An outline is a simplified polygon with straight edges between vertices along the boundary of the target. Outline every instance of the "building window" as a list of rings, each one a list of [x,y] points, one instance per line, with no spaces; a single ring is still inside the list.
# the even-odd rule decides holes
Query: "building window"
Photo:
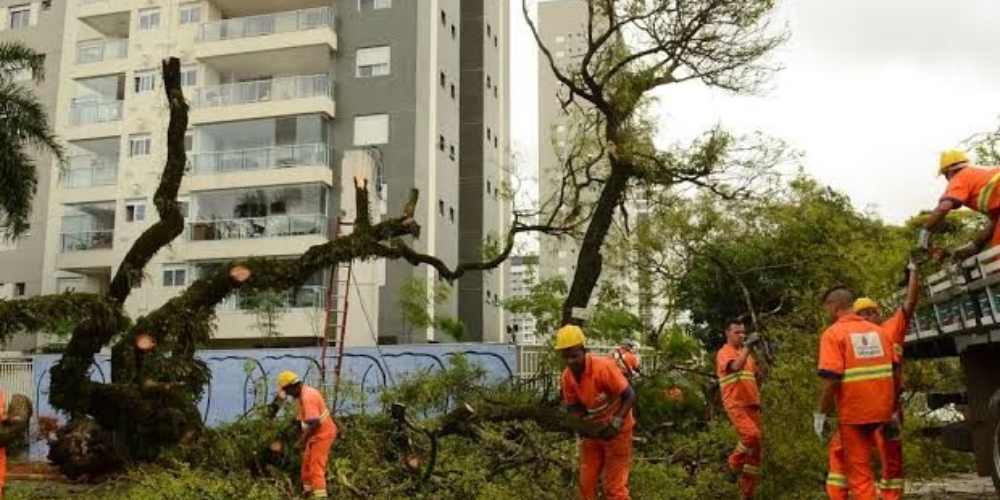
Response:
[[[451,26],[451,36],[454,40],[456,38],[457,34],[456,26],[453,23]]]
[[[495,34],[493,39],[494,45],[495,46],[493,47],[498,48],[498,38]]]
[[[126,202],[125,209],[125,214],[126,222],[130,223],[137,222],[144,222],[146,218],[146,204],[145,200],[132,200]]]
[[[201,4],[197,2],[193,3],[183,4],[180,7],[180,24],[188,24],[199,23],[201,20]]]
[[[488,37],[492,36],[492,32],[491,25],[489,24],[487,24],[487,37]]]
[[[498,86],[494,86],[494,94],[495,98],[499,99],[499,90]]]
[[[447,15],[445,11],[441,10],[440,14],[440,18],[442,26],[446,26],[447,24]]]
[[[194,139],[194,134],[191,130],[185,133],[184,143],[185,147],[185,152],[189,152],[193,151]]]
[[[151,136],[148,134],[141,134],[130,136],[129,141],[129,157],[145,156],[150,154],[151,150]]]
[[[23,4],[23,5],[10,6],[9,10],[10,24],[9,23],[10,29],[19,29],[28,27],[30,24],[31,4]]]
[[[455,159],[456,154],[455,151],[455,147],[456,146],[453,145],[449,146],[449,156],[452,161],[456,160]]]
[[[495,135],[494,138],[494,145],[495,149],[498,149],[498,136]]]
[[[14,296],[17,297],[22,297],[26,295],[26,285],[24,282],[20,282],[15,284]]]
[[[439,138],[439,150],[443,152],[445,150],[446,142],[444,135],[440,135]]]
[[[198,66],[186,66],[181,68],[181,86],[187,87],[196,86],[198,83]]]
[[[150,8],[146,9],[140,10],[138,14],[139,22],[139,31],[148,31],[158,29],[160,25],[160,8]]]
[[[452,99],[455,99],[456,97],[456,88],[454,84],[451,84],[450,87],[450,94]]]
[[[486,132],[487,141],[488,141],[492,140],[492,133],[490,128],[488,126]]]
[[[439,75],[439,79],[440,85],[443,89],[446,84],[446,76],[444,72],[442,70]]]
[[[492,192],[492,185],[491,181],[487,181],[486,190],[487,194],[491,194]]]
[[[45,11],[50,10],[52,5],[52,0],[43,0],[41,4],[42,10]]]
[[[439,205],[438,203],[439,210],[439,214],[444,217],[444,213],[445,205],[444,201],[439,199]]]
[[[374,10],[387,9],[392,7],[392,0],[358,0],[358,10]]]
[[[390,68],[391,50],[389,46],[381,46],[359,49],[356,51],[356,76],[362,78],[367,77],[384,76],[390,74]]]
[[[488,89],[492,87],[492,80],[490,75],[487,75],[486,82],[486,86]]]
[[[449,207],[449,214],[450,222],[454,223],[455,221],[455,211],[454,207]]]
[[[356,116],[354,120],[354,145],[359,146],[385,144],[389,142],[389,114],[376,114],[372,115]]]
[[[163,287],[181,287],[186,286],[187,269],[186,266],[170,265],[165,265],[163,271]]]
[[[182,218],[186,219],[189,217],[190,209],[190,204],[189,200],[177,200],[177,204],[178,210],[181,214]]]
[[[145,70],[141,71],[136,71],[134,78],[134,92],[137,94],[152,92],[156,87],[156,83],[157,75],[155,70]]]

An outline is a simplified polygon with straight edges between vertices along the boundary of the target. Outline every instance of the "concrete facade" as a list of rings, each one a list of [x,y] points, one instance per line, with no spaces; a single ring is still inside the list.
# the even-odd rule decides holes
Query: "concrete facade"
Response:
[[[23,84],[30,87],[43,105],[49,110],[50,124],[55,122],[55,112],[61,77],[62,40],[60,35],[65,14],[65,1],[52,1],[0,0],[0,42],[18,41],[45,55],[45,79],[40,84],[27,79]],[[45,250],[50,177],[55,177],[52,156],[38,151],[34,156],[38,174],[38,187],[34,198],[30,232],[19,240],[11,242],[0,242],[0,298],[14,298],[29,297],[40,294],[43,288],[43,258]],[[3,346],[7,350],[22,350],[34,348],[35,335],[19,335]],[[12,23],[12,6],[17,10],[28,9],[28,26]]]
[[[538,263],[539,259],[537,254],[511,257],[510,285],[511,283],[510,294],[511,298],[524,297],[530,294],[532,287],[538,283]],[[510,315],[510,333],[514,338],[514,342],[518,344],[536,344],[539,339],[539,333],[545,332],[537,332],[536,320],[533,315],[524,313]]]
[[[460,215],[484,220],[482,231],[503,227],[501,208],[475,207],[465,187],[462,122],[464,98],[462,52],[465,4],[457,0],[282,0],[218,0],[198,2],[171,0],[76,0],[68,2],[64,26],[62,63],[67,70],[58,99],[56,131],[82,160],[70,183],[51,179],[43,291],[103,291],[134,238],[157,219],[152,199],[165,158],[166,105],[158,75],[160,59],[179,56],[185,72],[185,94],[192,105],[189,157],[192,167],[178,195],[188,208],[186,233],[158,254],[146,269],[147,278],[125,305],[132,315],[146,314],[177,294],[211,263],[250,256],[292,257],[349,229],[354,212],[352,179],[356,174],[370,178],[377,214],[399,215],[411,189],[420,190],[417,218],[423,233],[412,245],[454,266],[470,241],[459,237]],[[429,267],[415,268],[403,262],[372,261],[355,265],[348,291],[345,268],[329,270],[306,287],[306,295],[289,296],[276,327],[265,336],[237,296],[220,309],[216,346],[315,345],[325,328],[338,329],[347,319],[346,345],[438,341],[438,331],[411,328],[399,314],[399,288],[411,279],[421,279],[431,292],[437,277]],[[502,314],[461,314],[459,304],[468,301],[458,290],[432,313],[465,319],[468,332],[502,331]],[[506,73],[496,69],[490,77],[502,85],[491,103],[472,102],[500,131],[496,150],[506,146]],[[506,11],[484,0],[485,11],[498,19],[498,41],[488,45],[500,54],[506,54]],[[494,287],[480,309],[503,299],[503,271],[483,279]],[[322,304],[326,295],[332,296],[330,322]],[[506,55],[493,55],[488,64],[506,65]]]

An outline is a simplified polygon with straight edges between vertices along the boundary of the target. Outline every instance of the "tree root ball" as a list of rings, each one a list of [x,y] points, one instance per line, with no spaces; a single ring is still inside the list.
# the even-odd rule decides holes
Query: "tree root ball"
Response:
[[[69,478],[75,480],[85,476],[94,479],[119,470],[123,462],[122,458],[116,453],[112,433],[103,428],[90,418],[79,418],[71,421],[56,432],[56,440],[50,443],[49,460],[59,468],[61,472]]]

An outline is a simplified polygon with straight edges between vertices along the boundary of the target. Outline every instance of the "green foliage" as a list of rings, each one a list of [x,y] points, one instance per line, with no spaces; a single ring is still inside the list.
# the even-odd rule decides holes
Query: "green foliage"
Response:
[[[253,313],[255,317],[256,327],[265,337],[275,338],[281,335],[278,329],[278,323],[287,311],[286,306],[287,294],[273,290],[260,290],[242,297],[242,306]]]
[[[444,413],[455,403],[459,402],[475,388],[484,386],[485,372],[481,367],[471,365],[464,356],[458,355],[449,357],[449,363],[444,371],[435,366],[401,380],[393,387],[382,392],[381,400],[385,408],[394,403],[401,403],[407,406],[413,414],[420,415],[426,418]]]
[[[253,478],[245,472],[228,473],[222,474],[202,469],[193,469],[182,464],[168,468],[153,466],[134,469],[123,478],[115,481],[120,485],[119,489],[102,496],[101,500],[170,500],[186,498],[196,498],[206,500],[230,500],[235,498],[269,500],[280,500],[288,498],[288,492],[278,480],[267,481]]]

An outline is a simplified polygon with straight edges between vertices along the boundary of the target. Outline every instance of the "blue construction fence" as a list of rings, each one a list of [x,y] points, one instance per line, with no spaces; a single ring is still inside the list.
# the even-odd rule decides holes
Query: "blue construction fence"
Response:
[[[199,405],[205,423],[210,426],[234,421],[258,404],[269,401],[275,396],[275,375],[284,370],[293,370],[309,383],[318,384],[323,380],[331,386],[338,355],[334,349],[328,349],[325,356],[325,377],[321,375],[323,354],[320,347],[309,348],[218,350],[198,351],[197,357],[205,361],[211,370],[212,378]],[[400,345],[345,349],[341,370],[341,383],[350,390],[365,394],[366,407],[340,407],[338,413],[380,410],[379,397],[382,390],[416,374],[445,370],[453,356],[463,355],[469,363],[482,369],[489,383],[515,379],[517,372],[517,352],[515,346],[505,344],[455,343],[438,344]],[[65,423],[65,417],[49,405],[49,371],[61,355],[34,355],[32,362],[36,416],[55,416]],[[108,356],[98,356],[90,373],[91,379],[101,382],[110,381],[110,360]],[[30,460],[45,460],[49,446],[43,441],[32,442],[29,452]]]

